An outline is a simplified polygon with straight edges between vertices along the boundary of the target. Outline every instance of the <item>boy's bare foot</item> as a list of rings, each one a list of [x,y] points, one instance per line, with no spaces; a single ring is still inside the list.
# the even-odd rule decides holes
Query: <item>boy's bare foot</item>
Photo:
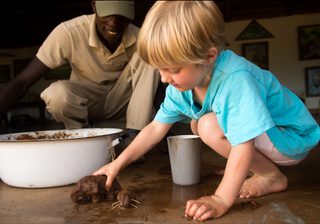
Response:
[[[253,176],[246,180],[245,181],[240,189],[239,198],[243,199],[244,198],[258,197],[264,195],[271,193],[283,191],[287,188],[287,179],[284,175],[272,177],[267,177],[254,174]]]

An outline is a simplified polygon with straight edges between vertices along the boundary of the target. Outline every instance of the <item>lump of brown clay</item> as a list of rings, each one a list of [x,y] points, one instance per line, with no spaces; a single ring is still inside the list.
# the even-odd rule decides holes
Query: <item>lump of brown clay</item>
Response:
[[[117,180],[113,181],[112,187],[110,190],[106,190],[105,185],[108,176],[102,175],[95,176],[93,175],[82,177],[76,185],[71,194],[71,198],[74,203],[79,204],[97,203],[105,201],[113,201],[116,199],[117,195],[121,190],[121,187]]]

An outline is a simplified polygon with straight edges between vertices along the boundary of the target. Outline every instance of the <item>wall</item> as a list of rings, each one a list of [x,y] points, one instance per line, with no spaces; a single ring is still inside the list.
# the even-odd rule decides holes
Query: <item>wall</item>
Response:
[[[273,18],[267,19],[258,19],[257,22],[274,35],[274,38],[252,40],[248,41],[235,41],[235,39],[251,21],[247,20],[226,23],[227,35],[228,43],[230,44],[229,48],[235,51],[236,53],[241,54],[241,44],[251,42],[269,41],[269,69],[277,76],[281,83],[282,83],[299,95],[305,96],[305,67],[316,66],[320,66],[320,60],[299,61],[298,52],[298,44],[297,27],[300,26],[315,24],[319,24],[320,18],[320,13],[316,13],[314,14],[307,14]],[[31,59],[36,54],[38,47],[33,48],[13,49],[0,49],[0,64],[9,64],[11,67],[11,75],[13,78],[13,60],[20,59]],[[53,81],[43,79],[31,88],[31,92],[38,94],[48,85]],[[308,108],[317,108],[319,103],[320,97],[306,97],[306,104]],[[6,52],[14,55],[14,57],[5,57]]]
[[[275,36],[272,38],[241,41],[234,41],[237,37],[247,26],[252,20],[246,20],[226,23],[227,37],[228,43],[230,44],[229,48],[233,50],[238,54],[242,54],[241,49],[241,45],[244,43],[253,42],[268,41],[269,45],[269,70],[275,74],[282,84],[283,84],[300,96],[305,96],[305,68],[307,67],[320,66],[320,60],[309,60],[299,61],[298,38],[297,27],[300,26],[319,24],[320,18],[320,13],[316,13],[312,14],[307,14],[290,16],[265,19],[257,19],[256,21]],[[319,107],[319,103],[320,97],[305,97],[307,108],[315,108]]]

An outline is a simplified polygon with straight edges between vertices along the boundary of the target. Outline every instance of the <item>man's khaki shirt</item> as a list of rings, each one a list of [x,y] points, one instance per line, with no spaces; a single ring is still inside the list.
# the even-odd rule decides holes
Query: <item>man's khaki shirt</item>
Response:
[[[126,29],[121,42],[117,50],[112,55],[109,51],[102,43],[99,39],[97,34],[95,21],[96,17],[95,14],[80,16],[60,24],[53,30],[44,42],[37,53],[36,57],[49,68],[54,69],[64,64],[69,63],[72,69],[70,80],[79,81],[90,81],[98,84],[102,84],[114,81],[118,78],[122,70],[131,58],[136,49],[136,44],[139,28],[131,24]]]

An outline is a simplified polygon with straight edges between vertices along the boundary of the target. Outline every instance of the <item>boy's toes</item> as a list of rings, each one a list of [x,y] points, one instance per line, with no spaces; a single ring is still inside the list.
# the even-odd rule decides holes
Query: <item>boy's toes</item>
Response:
[[[249,198],[254,195],[253,189],[248,188],[244,187],[241,188],[243,189],[241,189],[238,197],[241,199],[245,199]]]
[[[248,193],[246,189],[242,188],[241,189],[238,196],[240,199],[246,198],[246,196]]]
[[[241,199],[247,198],[247,193],[244,193],[244,192],[240,194],[239,197]]]

